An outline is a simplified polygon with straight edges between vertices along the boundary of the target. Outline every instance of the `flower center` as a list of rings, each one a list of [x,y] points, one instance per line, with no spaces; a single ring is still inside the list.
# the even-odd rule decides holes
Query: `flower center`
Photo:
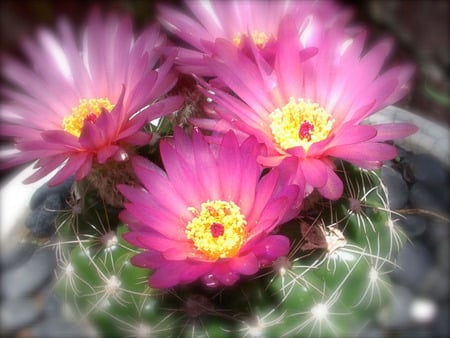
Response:
[[[277,108],[269,115],[272,121],[270,125],[273,136],[275,140],[283,149],[287,149],[298,146],[302,146],[307,151],[312,144],[323,140],[327,138],[333,126],[334,120],[331,115],[326,112],[319,104],[307,100],[290,98],[289,102],[281,108]]]
[[[256,31],[250,32],[250,36],[254,43],[258,48],[264,48],[269,41],[270,40],[270,36],[269,36],[264,32]],[[243,40],[243,36],[244,37],[248,35],[243,33],[238,33],[233,39],[233,43],[234,43],[236,47],[242,47]]]
[[[67,132],[77,137],[79,137],[85,121],[95,123],[100,114],[105,110],[109,112],[115,107],[108,99],[101,98],[99,99],[81,99],[78,106],[72,108],[71,115],[64,118],[62,124],[63,129]]]
[[[233,257],[237,254],[245,240],[246,234],[246,222],[245,218],[240,212],[240,208],[234,202],[230,201],[215,200],[202,203],[200,211],[192,207],[188,208],[195,216],[188,224],[186,228],[186,234],[187,238],[193,241],[194,247],[207,256],[210,260],[216,260],[220,258],[226,258]]]

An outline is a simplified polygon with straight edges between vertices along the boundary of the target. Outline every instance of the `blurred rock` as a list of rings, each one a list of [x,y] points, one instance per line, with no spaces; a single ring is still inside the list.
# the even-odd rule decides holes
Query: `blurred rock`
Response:
[[[37,321],[43,315],[43,308],[37,303],[27,299],[17,298],[2,300],[1,307],[1,314],[0,337],[13,337],[13,333],[24,327],[28,326]]]
[[[421,235],[426,231],[428,222],[427,218],[421,215],[415,214],[409,214],[404,217],[396,217],[398,223],[409,238],[413,238],[417,237]]]
[[[439,190],[431,188],[423,182],[417,181],[412,186],[410,190],[410,202],[412,207],[425,210],[435,212],[444,215],[448,212],[449,208],[449,192],[447,186],[442,186]]]
[[[43,185],[35,191],[31,198],[29,203],[31,210],[34,210],[43,204],[49,195],[53,195],[58,196],[62,205],[64,205],[65,201],[69,194],[74,180],[72,178],[67,180],[63,183],[59,185],[50,187],[46,184]]]
[[[38,238],[49,237],[54,234],[56,229],[55,225],[55,221],[59,214],[65,207],[65,201],[57,194],[51,194],[46,197],[44,202],[40,205],[28,215],[25,221],[25,224],[32,234],[34,236]]]
[[[432,298],[436,300],[440,300],[449,299],[449,274],[437,266],[433,266],[426,274],[423,279],[418,288],[419,294],[425,295]]]
[[[397,171],[392,168],[387,166],[383,166],[381,170],[381,178],[388,190],[388,196],[390,208],[395,210],[403,208],[406,204],[408,200],[408,187],[406,183],[403,179],[401,174]]]
[[[14,298],[30,296],[37,292],[52,279],[54,269],[56,266],[56,260],[54,251],[49,248],[43,248],[36,251],[34,255],[27,262],[12,269],[7,270],[1,277],[1,284],[0,288],[2,297],[7,298]]]
[[[2,273],[5,270],[18,266],[22,264],[30,258],[33,253],[34,253],[38,246],[31,243],[27,242],[25,243],[20,243],[9,250],[5,250],[0,256],[1,266]]]
[[[437,248],[439,244],[441,244],[442,240],[450,240],[450,224],[444,220],[439,219],[434,217],[428,217],[428,224],[427,228],[428,230],[425,234],[428,245],[433,248]]]
[[[61,315],[61,300],[54,292],[50,292],[46,298],[45,301],[45,313],[47,317],[52,317]]]
[[[394,285],[392,295],[396,295],[391,298],[391,304],[387,306],[380,312],[379,319],[380,325],[385,328],[394,328],[398,327],[407,326],[411,321],[410,315],[406,309],[410,308],[413,300],[413,295],[410,290],[402,286]]]
[[[418,181],[426,185],[439,188],[446,187],[448,183],[448,173],[439,161],[433,156],[429,154],[418,154],[409,157],[404,160],[404,165],[409,167],[414,176],[415,181]]]
[[[85,331],[84,332],[84,327],[75,322],[70,322],[59,316],[54,317],[48,317],[44,320],[33,327],[31,331],[31,337],[36,338],[71,338],[88,337]]]
[[[449,322],[450,315],[448,301],[447,299],[447,304],[441,307],[434,322],[432,327],[432,331],[430,337],[442,338],[446,338],[450,337],[450,320]]]
[[[450,271],[450,258],[449,260],[450,255],[449,240],[448,238],[443,238],[438,244],[436,247],[436,258],[437,264],[444,272],[448,277],[448,275]]]
[[[399,253],[396,262],[399,267],[396,267],[392,274],[392,278],[399,284],[406,286],[412,290],[417,290],[432,265],[433,257],[424,245],[418,242],[412,243],[408,242]],[[398,296],[394,293],[394,299]]]

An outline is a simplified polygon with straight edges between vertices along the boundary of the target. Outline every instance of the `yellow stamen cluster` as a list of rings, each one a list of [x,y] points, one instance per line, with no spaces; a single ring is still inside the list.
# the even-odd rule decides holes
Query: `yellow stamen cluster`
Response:
[[[216,260],[220,258],[225,258],[234,257],[239,251],[247,235],[245,217],[241,214],[240,209],[234,202],[230,201],[215,200],[202,203],[200,211],[192,207],[188,208],[195,216],[188,224],[185,231],[187,238],[193,241],[195,248],[204,254],[211,260]]]
[[[264,32],[257,31],[253,31],[250,35],[251,38],[257,47],[262,48],[264,48],[269,41],[270,40],[270,36],[269,36]],[[248,35],[247,34],[239,33],[233,38],[233,42],[235,46],[240,47],[241,47],[243,37]]]
[[[98,99],[81,99],[78,106],[72,108],[71,115],[64,118],[62,124],[63,129],[73,135],[79,138],[85,120],[90,120],[94,123],[97,118],[101,114],[104,109],[109,112],[115,107],[108,99],[104,98],[100,98]]]
[[[270,127],[275,140],[284,150],[298,146],[302,146],[307,151],[312,144],[326,139],[332,129],[334,121],[333,117],[329,114],[318,104],[307,100],[290,98],[289,102],[285,106],[276,109],[269,115],[271,119]]]

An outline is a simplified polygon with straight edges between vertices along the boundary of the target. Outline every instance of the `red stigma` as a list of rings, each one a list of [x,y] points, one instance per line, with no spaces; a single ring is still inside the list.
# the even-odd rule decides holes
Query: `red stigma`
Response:
[[[97,115],[96,115],[92,113],[90,114],[89,114],[85,117],[85,121],[92,122],[90,123],[95,123],[97,119]]]
[[[303,140],[304,139],[306,139],[308,141],[312,140],[311,139],[311,134],[314,129],[314,125],[309,122],[305,120],[302,123],[300,126],[299,131],[299,138]]]
[[[213,223],[212,225],[211,223],[210,229],[212,236],[216,238],[222,236],[224,233],[224,227],[222,224],[218,223]]]

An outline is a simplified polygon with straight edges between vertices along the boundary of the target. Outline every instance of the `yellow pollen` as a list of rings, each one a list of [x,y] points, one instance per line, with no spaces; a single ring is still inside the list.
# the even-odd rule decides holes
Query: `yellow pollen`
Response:
[[[326,139],[332,129],[334,121],[333,117],[329,114],[318,104],[307,100],[290,98],[289,103],[282,107],[276,109],[269,115],[271,119],[270,127],[275,141],[285,150],[293,147],[302,146],[306,152],[312,144]]]
[[[187,238],[193,241],[195,248],[205,255],[211,260],[216,260],[220,258],[225,258],[234,257],[239,251],[247,235],[245,218],[240,212],[240,208],[234,202],[230,201],[215,200],[202,203],[200,211],[190,206],[188,210],[192,212],[195,217],[189,222],[185,230]]]
[[[269,41],[270,40],[270,36],[269,36],[264,32],[256,31],[254,31],[250,33],[251,37],[251,38],[257,47],[262,48],[264,48]],[[241,47],[242,43],[243,36],[247,36],[247,34],[239,33],[233,38],[233,42],[235,46],[240,47]]]
[[[98,117],[99,117],[103,110],[110,112],[114,107],[114,106],[109,100],[104,98],[98,99],[81,99],[78,106],[72,108],[71,115],[64,118],[62,124],[63,129],[67,132],[77,137],[79,137],[85,121],[89,121],[94,123]]]

